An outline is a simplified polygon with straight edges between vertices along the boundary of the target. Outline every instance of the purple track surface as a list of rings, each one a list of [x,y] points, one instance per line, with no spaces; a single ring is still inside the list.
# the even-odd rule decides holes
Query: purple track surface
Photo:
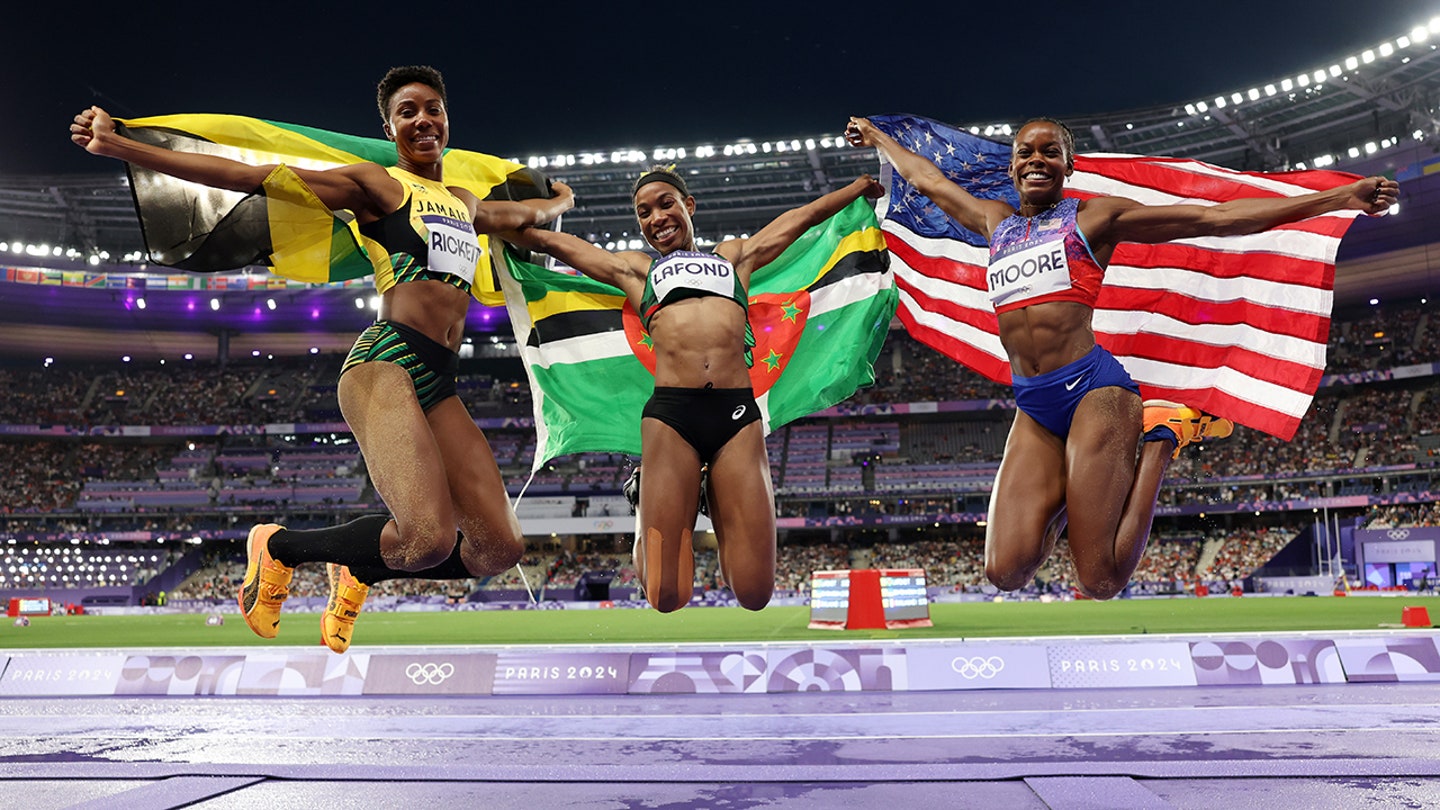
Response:
[[[1376,683],[1289,686],[734,695],[657,695],[506,697],[21,697],[0,699],[0,807],[314,807],[481,806],[497,808],[879,807],[879,802],[909,802],[915,807],[1050,808],[1440,807],[1440,683]]]

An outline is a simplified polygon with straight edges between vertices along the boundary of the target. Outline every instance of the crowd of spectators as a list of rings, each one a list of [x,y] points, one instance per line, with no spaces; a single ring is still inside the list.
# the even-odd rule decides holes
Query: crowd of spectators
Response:
[[[1376,506],[1365,517],[1371,526],[1435,525],[1440,508],[1433,500],[1440,452],[1440,381],[1428,374],[1387,381],[1382,373],[1321,389],[1293,439],[1286,442],[1240,426],[1232,439],[1185,451],[1171,467],[1162,505],[1247,504],[1401,490],[1422,494],[1417,503]],[[983,379],[897,330],[878,356],[876,383],[844,403],[856,416],[825,420],[831,438],[823,450],[826,477],[855,486],[847,496],[819,490],[779,498],[781,517],[802,517],[840,527],[870,525],[874,520],[983,512],[987,487],[941,480],[933,489],[912,487],[926,467],[962,468],[978,482],[993,476],[1011,416],[1005,407],[911,420],[887,414],[871,452],[837,451],[840,439],[877,426],[864,410],[893,403],[968,400],[1008,401],[1010,389]],[[336,422],[334,373],[339,357],[323,356],[285,362],[214,365],[192,362],[161,367],[132,365],[0,370],[8,395],[0,401],[0,424],[87,429],[105,425],[250,425],[280,422]],[[108,431],[104,437],[66,435],[13,436],[0,439],[8,474],[0,479],[0,531],[11,537],[32,535],[99,537],[108,531],[138,531],[172,536],[226,534],[255,516],[212,509],[89,514],[76,507],[86,482],[130,481],[140,489],[184,473],[216,490],[266,482],[272,470],[228,470],[216,461],[226,445],[278,440],[231,437],[139,438]],[[985,588],[978,538],[901,542],[780,545],[776,587],[803,592],[813,570],[864,565],[926,568],[933,583],[964,590]],[[1413,306],[1336,322],[1331,344],[1331,372],[1377,372],[1412,363],[1440,362],[1440,330],[1426,310]],[[1215,537],[1155,540],[1136,574],[1136,582],[1234,581],[1265,562],[1294,533],[1250,528]],[[482,580],[441,585],[400,579],[377,586],[378,595],[444,594],[451,598],[479,588],[567,590],[584,570],[612,566],[619,586],[634,584],[627,550],[573,555],[548,547],[529,556],[523,569]],[[463,372],[457,385],[475,416],[528,416],[531,396],[517,363],[514,377],[494,376],[505,364],[490,364],[486,373]],[[610,458],[603,464],[557,463],[543,481],[563,488],[571,478],[596,491],[617,488],[624,459]],[[504,473],[523,484],[534,454],[534,433],[517,428],[490,431]],[[237,574],[233,552],[219,557],[185,587],[197,597],[230,591]],[[1037,577],[1036,587],[1064,593],[1072,578],[1064,542]],[[288,526],[325,525],[344,510],[333,503],[288,517]],[[708,589],[721,583],[714,554],[697,556],[696,585]],[[783,481],[788,426],[770,438],[776,485]],[[325,595],[322,568],[301,577],[296,593]],[[876,485],[882,471],[890,482],[895,471],[916,470],[913,480],[899,489]],[[176,471],[182,454],[190,472]]]

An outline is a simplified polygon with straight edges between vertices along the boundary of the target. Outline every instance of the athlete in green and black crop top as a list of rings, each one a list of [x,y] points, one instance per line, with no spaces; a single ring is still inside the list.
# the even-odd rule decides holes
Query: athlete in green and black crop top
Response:
[[[767,605],[773,592],[776,542],[774,500],[764,440],[765,430],[746,365],[753,340],[747,318],[747,294],[751,273],[775,259],[804,232],[863,195],[878,197],[882,189],[868,176],[779,217],[751,237],[724,241],[710,253],[698,252],[692,216],[697,206],[681,174],[658,166],[637,179],[631,195],[642,234],[659,258],[637,251],[611,253],[569,234],[531,229],[505,238],[554,256],[588,276],[621,289],[648,329],[655,354],[655,390],[642,412],[639,523],[635,544],[635,563],[647,600],[658,610],[670,612],[690,602],[695,572],[691,545],[704,468],[708,470],[707,496],[718,545],[722,577],[741,605],[755,611]]]
[[[681,300],[698,297],[713,296],[733,300],[748,317],[747,291],[730,261],[717,254],[708,254],[685,250],[678,250],[653,260],[648,270],[638,312],[643,326],[649,331],[652,318],[662,307]],[[744,340],[746,367],[753,366],[754,335],[747,318]]]

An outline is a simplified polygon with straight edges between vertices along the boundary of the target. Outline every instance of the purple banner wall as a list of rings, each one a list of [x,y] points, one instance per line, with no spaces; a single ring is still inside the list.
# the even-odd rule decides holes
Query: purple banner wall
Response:
[[[879,692],[937,690],[1112,688],[1167,686],[1326,684],[1416,681],[1440,682],[1440,649],[1435,632],[1347,634],[1333,639],[1313,636],[1204,638],[1134,641],[1119,639],[1038,639],[1029,642],[977,641],[879,645],[751,647],[637,652],[598,651],[584,648],[488,651],[444,648],[334,654],[293,648],[194,655],[12,651],[0,658],[0,696],[187,695],[302,696],[313,695],[399,695],[470,696],[503,695],[728,694],[818,691]]]

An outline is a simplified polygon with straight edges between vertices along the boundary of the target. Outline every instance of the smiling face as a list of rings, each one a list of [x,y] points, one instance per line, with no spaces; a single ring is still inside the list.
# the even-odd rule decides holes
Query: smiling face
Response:
[[[695,210],[695,202],[693,197],[685,195],[669,182],[656,181],[647,183],[638,189],[634,197],[635,212],[642,234],[648,243],[662,255],[678,250],[694,250],[694,239],[692,216]]]
[[[1072,173],[1074,166],[1073,148],[1062,127],[1053,122],[1040,120],[1028,123],[1017,134],[1013,142],[1010,175],[1023,203],[1047,205],[1063,197],[1064,180]]]
[[[384,128],[387,136],[396,143],[401,166],[432,164],[439,161],[448,142],[448,119],[442,95],[429,85],[419,82],[412,82],[401,87],[389,98],[387,119]]]

